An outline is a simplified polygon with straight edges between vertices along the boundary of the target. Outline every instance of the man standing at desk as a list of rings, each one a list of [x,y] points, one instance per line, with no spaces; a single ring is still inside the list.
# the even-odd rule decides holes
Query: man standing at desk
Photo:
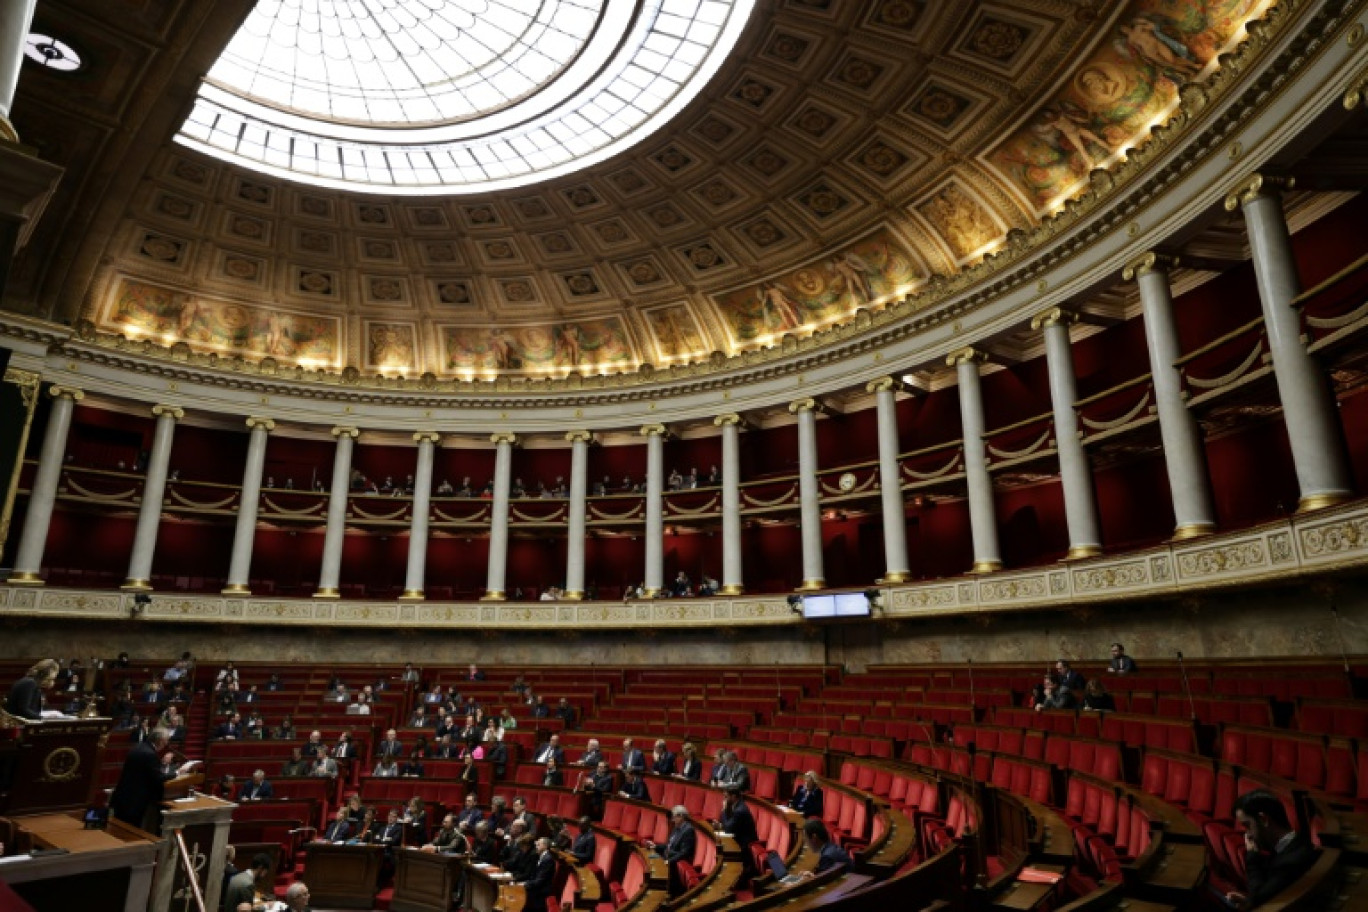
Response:
[[[159,726],[152,731],[150,738],[134,746],[126,758],[118,783],[110,800],[110,808],[115,818],[128,824],[155,834],[160,831],[159,806],[163,799],[165,782],[190,771],[199,761],[188,761],[172,772],[164,773],[159,759],[169,740],[168,732]]]

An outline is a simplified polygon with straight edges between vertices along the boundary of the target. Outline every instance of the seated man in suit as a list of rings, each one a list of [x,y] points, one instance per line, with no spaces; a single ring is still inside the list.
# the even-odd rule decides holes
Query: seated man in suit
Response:
[[[243,735],[243,731],[241,723],[241,717],[239,713],[233,711],[226,721],[219,725],[215,731],[214,740],[239,740]]]
[[[466,794],[463,808],[457,818],[458,828],[468,832],[473,831],[478,824],[484,821],[484,815],[477,803],[477,796],[474,792]]]
[[[751,787],[749,771],[740,761],[736,752],[729,750],[725,756],[725,762],[721,776],[720,786],[724,788],[734,787],[743,792],[749,792]]]
[[[375,751],[375,755],[382,756],[388,755],[398,759],[404,757],[404,745],[398,740],[397,731],[392,728],[387,731],[384,739],[380,742]]]
[[[758,839],[758,835],[754,818],[749,808],[745,803],[741,790],[733,786],[726,786],[724,804],[720,820],[716,822],[716,828],[732,836],[740,848],[743,858],[743,869],[749,877],[755,875],[754,862],[749,846]]]
[[[596,847],[596,841],[592,827],[592,819],[587,815],[580,818],[579,823],[579,833],[572,842],[570,853],[575,859],[577,863],[582,865],[589,864],[594,858]]]
[[[595,771],[582,782],[582,790],[587,794],[596,814],[600,814],[607,798],[611,796],[615,790],[615,779],[613,774],[608,768],[607,762],[601,760],[597,765]]]
[[[273,788],[270,782],[266,780],[264,770],[258,769],[253,772],[252,779],[241,787],[237,796],[237,801],[246,801],[267,800],[273,798]]]
[[[312,761],[304,757],[300,746],[294,746],[292,750],[290,759],[286,761],[281,770],[281,777],[291,778],[308,776],[312,770]]]
[[[533,756],[533,762],[544,765],[548,759],[554,759],[559,764],[563,764],[565,760],[563,750],[560,746],[559,734],[551,734],[547,742],[538,747]]]
[[[487,864],[496,864],[498,857],[498,846],[496,840],[490,835],[490,827],[487,821],[482,820],[473,827],[473,836],[470,840],[470,855],[472,861]]]
[[[339,773],[337,762],[329,755],[329,751],[326,745],[321,745],[315,757],[310,775],[314,777],[336,779]]]
[[[552,897],[556,872],[556,860],[551,851],[550,841],[546,836],[535,841],[535,865],[531,874],[523,883],[526,895],[525,908],[541,911],[547,907],[547,899]]]
[[[344,843],[352,834],[352,825],[348,817],[348,810],[345,805],[339,807],[334,817],[317,841],[339,844]]]
[[[624,773],[633,770],[644,772],[646,765],[644,753],[635,747],[632,739],[628,738],[623,740],[622,754],[620,768]]]
[[[562,772],[559,768],[556,760],[552,757],[546,763],[542,786],[560,787],[564,786],[564,777]]]
[[[850,867],[852,860],[848,853],[831,841],[826,826],[821,819],[810,819],[804,822],[803,831],[808,848],[819,856],[814,870],[805,873],[801,876],[806,879],[836,867]]]
[[[635,769],[627,769],[626,777],[622,787],[618,794],[622,797],[645,802],[650,801],[650,795],[641,773]]]
[[[443,854],[464,854],[469,850],[468,842],[456,826],[454,814],[447,814],[443,819],[439,831],[433,835],[432,840],[422,847],[422,851]]]
[[[664,776],[673,775],[676,771],[676,759],[674,754],[668,751],[666,743],[663,739],[659,739],[654,744],[652,757],[651,770],[655,774]]]
[[[1247,853],[1246,862],[1247,892],[1233,891],[1226,894],[1225,901],[1233,908],[1243,910],[1257,909],[1297,881],[1314,865],[1319,853],[1307,837],[1293,829],[1281,800],[1271,792],[1261,789],[1246,793],[1237,799],[1234,806],[1236,825],[1243,830]]]
[[[337,744],[333,751],[332,755],[335,760],[349,760],[356,759],[359,754],[357,747],[353,742],[350,732],[343,732],[340,736]]]
[[[404,829],[398,809],[390,809],[385,825],[373,834],[373,842],[386,848],[387,855],[391,854],[393,849],[402,845]]]
[[[823,790],[819,784],[815,771],[808,771],[804,776],[802,781],[795,791],[793,798],[790,803],[791,808],[806,817],[822,818],[824,803]]]
[[[593,768],[597,766],[600,761],[604,759],[598,739],[590,739],[587,743],[585,751],[579,759],[578,764],[586,767]]]
[[[526,833],[535,835],[538,831],[539,823],[538,818],[528,809],[524,797],[518,796],[513,799],[511,824],[522,823]]]

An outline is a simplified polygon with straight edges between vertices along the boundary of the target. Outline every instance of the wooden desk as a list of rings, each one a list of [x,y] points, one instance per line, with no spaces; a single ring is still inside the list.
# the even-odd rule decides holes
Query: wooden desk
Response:
[[[81,811],[12,818],[22,837],[35,848],[65,848],[69,854],[32,858],[9,858],[0,864],[0,875],[20,897],[37,909],[80,909],[84,912],[144,912],[148,910],[159,843],[141,831],[112,820],[107,831],[85,830]]]
[[[1155,853],[1153,863],[1140,873],[1141,878],[1138,883],[1128,883],[1135,895],[1143,899],[1173,905],[1182,905],[1206,880],[1206,846],[1171,842],[1164,833],[1164,845]]]
[[[474,864],[466,864],[465,869],[467,895],[465,899],[465,905],[476,912],[491,912],[500,906],[501,887],[512,883],[512,879],[505,876],[505,872],[497,866],[479,867]],[[515,910],[521,907],[513,906]]]
[[[410,848],[395,851],[395,864],[394,892],[390,907],[391,912],[448,912],[452,905],[452,898],[459,888],[467,867],[467,861],[461,856],[434,854]]]
[[[993,899],[991,907],[998,910],[1020,910],[1020,912],[1027,912],[1041,908],[1055,893],[1055,885],[1050,884],[1015,881]]]
[[[308,844],[306,852],[304,879],[309,885],[312,904],[321,908],[373,909],[384,852],[382,846],[344,845],[317,842]]]

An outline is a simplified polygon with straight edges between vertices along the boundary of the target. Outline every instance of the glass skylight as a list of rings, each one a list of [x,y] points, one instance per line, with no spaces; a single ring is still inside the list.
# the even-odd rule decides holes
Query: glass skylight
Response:
[[[404,0],[261,0],[209,73],[176,140],[214,156],[258,170],[312,184],[388,193],[428,194],[474,192],[522,185],[570,172],[602,160],[640,141],[668,120],[701,90],[737,40],[755,0]]]

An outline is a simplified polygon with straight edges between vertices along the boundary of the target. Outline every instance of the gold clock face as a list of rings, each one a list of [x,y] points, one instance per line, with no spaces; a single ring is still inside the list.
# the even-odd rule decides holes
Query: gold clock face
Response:
[[[844,492],[849,492],[855,488],[857,480],[854,474],[847,472],[840,476],[838,483],[840,490]]]
[[[68,747],[62,747],[54,750],[47,755],[42,763],[46,780],[61,782],[70,781],[78,776],[80,768],[80,755],[75,749]]]

